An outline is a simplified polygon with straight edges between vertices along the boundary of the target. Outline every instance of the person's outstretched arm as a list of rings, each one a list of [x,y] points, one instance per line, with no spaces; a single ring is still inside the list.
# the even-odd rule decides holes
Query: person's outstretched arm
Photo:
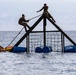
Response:
[[[44,8],[43,6],[39,11],[36,12],[38,12],[42,11]]]

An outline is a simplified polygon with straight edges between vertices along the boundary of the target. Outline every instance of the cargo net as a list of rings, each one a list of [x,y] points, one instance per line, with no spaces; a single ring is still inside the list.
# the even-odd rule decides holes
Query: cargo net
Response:
[[[57,31],[46,31],[46,46],[50,46],[51,47],[53,51],[62,51],[63,47],[63,45],[62,45],[64,41],[63,41],[61,33]],[[28,47],[30,51],[35,51],[36,47],[40,47],[43,48],[44,46],[44,33],[42,32],[36,31],[32,31],[34,32],[30,33],[28,38],[26,39],[29,40],[27,43],[28,46],[26,47]]]

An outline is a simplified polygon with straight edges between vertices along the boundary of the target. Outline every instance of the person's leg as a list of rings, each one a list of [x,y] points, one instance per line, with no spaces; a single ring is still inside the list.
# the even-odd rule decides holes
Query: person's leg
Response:
[[[24,29],[25,27],[25,32],[27,32],[27,29],[25,23],[23,23]]]
[[[49,12],[48,13],[49,17],[53,19],[51,20],[54,22],[56,22]]]
[[[26,33],[27,31],[26,24],[24,23],[20,23],[20,25],[24,26],[25,30]]]
[[[26,23],[24,23],[26,27],[27,26],[29,28],[31,27]]]
[[[26,33],[27,31],[27,30],[26,26],[24,26],[25,30]]]
[[[29,28],[31,27],[27,24],[25,25]]]

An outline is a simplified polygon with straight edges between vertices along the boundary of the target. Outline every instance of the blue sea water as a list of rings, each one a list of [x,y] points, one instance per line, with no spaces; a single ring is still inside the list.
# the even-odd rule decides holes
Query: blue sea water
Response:
[[[57,52],[53,52],[46,54],[45,53],[45,58],[43,58],[44,53],[43,55],[43,53],[39,54],[35,53],[34,52],[29,54],[23,53],[17,53],[19,54],[15,53],[5,52],[1,52],[0,55],[0,75],[76,75],[76,53],[65,53]],[[7,47],[8,45],[18,33],[17,31],[0,31],[0,46]],[[65,32],[76,42],[76,37],[75,39],[76,35],[76,31],[67,31],[69,32]],[[18,40],[24,33],[23,31],[20,35],[19,33],[19,35],[11,45],[14,45]],[[66,38],[65,43],[66,41],[66,45],[70,45],[71,44]],[[25,46],[26,41],[24,40],[20,46]]]
[[[23,36],[25,32],[21,32],[19,35],[19,31],[0,31],[0,46],[6,47],[10,44],[12,46]],[[24,46],[24,43],[26,43],[25,40],[20,44],[20,46]],[[16,36],[17,36],[17,37],[16,38]],[[13,40],[14,40],[14,41],[13,42]]]

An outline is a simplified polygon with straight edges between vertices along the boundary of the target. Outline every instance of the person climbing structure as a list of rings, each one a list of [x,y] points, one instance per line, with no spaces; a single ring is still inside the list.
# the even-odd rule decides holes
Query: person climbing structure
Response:
[[[22,16],[19,20],[18,23],[23,26],[24,26],[26,32],[27,32],[27,28],[26,28],[27,26],[30,30],[30,26],[26,23],[30,21],[25,19],[25,15],[23,13]]]
[[[43,13],[45,13],[51,18],[53,22],[56,22],[49,12],[48,11],[48,7],[46,3],[45,3],[43,7],[38,11],[36,12],[39,12],[43,10],[44,10]]]

